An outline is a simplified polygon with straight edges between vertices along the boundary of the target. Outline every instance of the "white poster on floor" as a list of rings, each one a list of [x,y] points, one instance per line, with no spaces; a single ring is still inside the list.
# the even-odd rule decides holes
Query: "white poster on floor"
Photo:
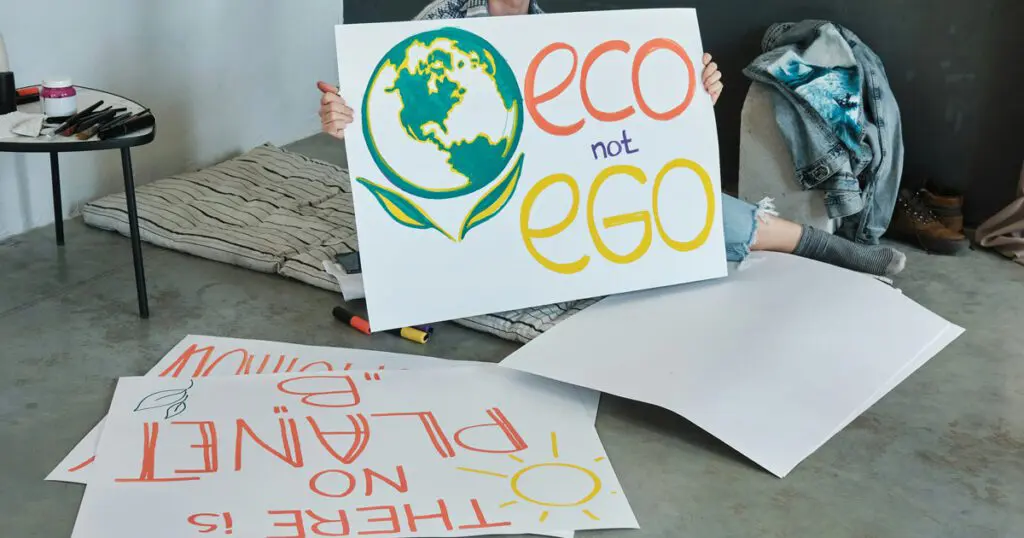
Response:
[[[578,401],[555,382],[486,364],[428,370],[304,373],[176,379],[145,377],[120,379],[99,443],[97,462],[76,521],[73,538],[177,538],[205,533],[241,536],[453,536],[534,533],[572,529],[637,528],[636,521],[595,430]]]
[[[242,375],[369,370],[441,368],[467,364],[462,362],[429,357],[346,348],[301,345],[292,343],[196,335],[187,335],[145,375],[175,379],[201,378],[224,375]],[[88,483],[95,459],[97,445],[103,425],[102,419],[47,476],[45,480],[78,483]],[[563,390],[572,391],[584,406],[592,422],[596,417],[600,393],[565,385]]]
[[[342,95],[356,112],[345,136],[353,189],[365,290],[372,328],[378,330],[722,277],[726,272],[720,205],[719,157],[713,105],[700,80],[703,50],[694,9],[658,9],[338,26],[336,30]]]
[[[503,366],[657,405],[682,416],[781,478],[960,335],[962,330],[883,283],[868,276],[790,255],[758,252],[726,279],[608,298],[560,323],[501,362]],[[611,328],[629,338],[600,338]]]

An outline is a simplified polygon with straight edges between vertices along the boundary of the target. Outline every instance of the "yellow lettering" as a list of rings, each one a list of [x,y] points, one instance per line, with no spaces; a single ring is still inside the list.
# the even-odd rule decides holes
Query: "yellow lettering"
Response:
[[[588,224],[591,236],[595,246],[602,256],[615,263],[624,264],[632,263],[644,255],[650,248],[652,241],[651,215],[646,211],[642,211],[612,216],[604,219],[603,224],[606,229],[633,223],[642,222],[644,226],[643,236],[636,248],[625,254],[618,254],[610,249],[601,237],[597,228],[594,212],[597,195],[602,185],[613,176],[620,174],[630,176],[641,184],[646,184],[647,178],[642,169],[629,165],[614,165],[603,170],[595,179],[591,187],[588,199]]]
[[[707,172],[696,162],[685,159],[676,159],[666,164],[659,173],[654,181],[652,198],[652,205],[655,222],[659,233],[663,241],[671,248],[681,252],[691,251],[703,246],[710,234],[716,209],[714,191],[711,179]],[[668,172],[680,168],[689,169],[698,175],[705,191],[707,208],[706,213],[705,225],[695,238],[689,241],[676,241],[669,236],[662,225],[659,214],[659,193],[662,182]]]
[[[534,239],[550,238],[562,232],[571,225],[578,213],[580,196],[578,184],[569,174],[553,174],[536,183],[527,194],[521,206],[520,227],[525,246],[533,258],[543,266],[552,271],[563,274],[572,274],[582,271],[589,263],[589,256],[585,255],[574,262],[564,263],[555,262],[545,257],[538,251],[533,243]],[[538,229],[534,229],[529,226],[529,219],[535,202],[542,192],[556,183],[564,183],[570,188],[572,195],[572,205],[566,217],[558,223],[549,227]]]

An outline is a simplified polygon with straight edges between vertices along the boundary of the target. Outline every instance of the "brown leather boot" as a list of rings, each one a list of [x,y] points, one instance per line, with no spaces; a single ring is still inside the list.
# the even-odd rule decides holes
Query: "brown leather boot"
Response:
[[[944,226],[955,232],[959,233],[963,233],[963,196],[955,194],[932,190],[925,188],[920,191],[919,194],[924,204]]]
[[[942,224],[926,205],[920,193],[916,194],[906,189],[901,189],[893,217],[887,235],[891,237],[920,247],[927,251],[947,255],[955,255],[969,249],[970,243],[964,234],[950,229]]]

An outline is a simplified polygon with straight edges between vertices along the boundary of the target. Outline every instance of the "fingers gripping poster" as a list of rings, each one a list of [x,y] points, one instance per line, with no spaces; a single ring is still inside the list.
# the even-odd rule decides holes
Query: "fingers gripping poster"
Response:
[[[181,379],[138,377],[119,380],[97,451],[98,457],[76,521],[73,538],[226,536],[231,537],[459,536],[526,533],[563,534],[566,529],[634,528],[638,526],[592,423],[573,394],[551,388],[557,383],[537,378],[530,384],[496,366],[470,366],[421,371],[318,372]]]
[[[720,210],[720,175],[713,105],[700,80],[703,53],[695,11],[687,8],[337,26],[336,32],[342,95],[355,111],[354,121],[345,131],[369,315],[374,331],[726,276],[726,265]]]

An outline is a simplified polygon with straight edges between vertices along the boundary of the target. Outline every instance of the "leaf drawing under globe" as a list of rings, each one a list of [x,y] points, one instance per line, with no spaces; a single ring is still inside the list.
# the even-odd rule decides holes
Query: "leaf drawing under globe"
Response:
[[[476,203],[465,219],[461,227],[458,239],[462,241],[470,230],[497,216],[512,198],[517,186],[523,167],[524,155],[521,154],[512,168],[505,177],[493,187]]]
[[[376,199],[383,209],[398,223],[411,228],[422,229],[435,229],[452,241],[455,240],[428,216],[425,211],[418,207],[415,203],[399,193],[376,184],[364,178],[356,177],[357,181],[366,187]]]
[[[179,389],[173,389],[156,392],[149,395],[142,399],[134,410],[135,412],[159,408],[170,407],[184,402],[187,398],[187,391],[194,386],[194,380],[192,380],[187,388]]]
[[[165,415],[165,419],[170,419],[180,414],[185,411],[186,407],[186,402],[183,400],[168,408]]]

